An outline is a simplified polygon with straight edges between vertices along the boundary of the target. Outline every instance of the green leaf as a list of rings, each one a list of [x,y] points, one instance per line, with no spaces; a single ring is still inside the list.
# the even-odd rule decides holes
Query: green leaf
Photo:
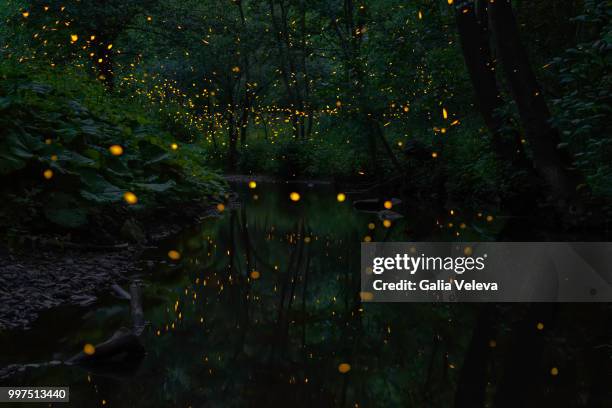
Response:
[[[146,191],[155,192],[159,193],[164,192],[170,189],[176,185],[175,181],[170,180],[164,183],[135,183],[134,185],[139,188]]]

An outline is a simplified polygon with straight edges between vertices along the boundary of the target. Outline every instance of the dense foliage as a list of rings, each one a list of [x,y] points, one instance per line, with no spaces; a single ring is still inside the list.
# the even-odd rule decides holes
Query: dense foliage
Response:
[[[457,15],[479,10],[478,2],[445,0],[328,1],[250,0],[94,2],[86,1],[5,1],[2,9],[3,122],[9,121],[10,134],[20,133],[30,120],[25,112],[38,111],[40,123],[27,125],[48,130],[46,135],[27,132],[33,139],[25,144],[42,156],[35,171],[44,171],[45,165],[61,176],[81,167],[80,180],[91,187],[78,186],[78,200],[99,203],[120,199],[118,192],[131,188],[140,193],[158,193],[158,200],[181,187],[175,175],[199,173],[207,183],[208,174],[201,166],[242,173],[264,173],[289,177],[316,177],[369,181],[401,176],[409,190],[428,193],[444,190],[450,201],[479,202],[497,205],[529,193],[540,183],[531,172],[505,160],[492,147],[491,130],[483,122],[465,64],[456,23]],[[563,5],[553,0],[514,3],[519,30],[552,116],[549,121],[560,134],[559,148],[567,151],[589,190],[597,197],[611,197],[612,173],[609,162],[612,139],[605,125],[610,112],[610,3],[588,0]],[[540,159],[503,70],[495,69],[502,102],[494,114],[503,119],[505,133],[519,135],[526,157],[538,166]],[[37,86],[46,82],[15,76],[17,68],[71,86],[69,91]],[[5,176],[23,167],[24,154],[12,148],[4,152]],[[127,155],[117,158],[101,151],[110,143],[123,144]],[[48,155],[60,143],[71,150],[52,163]],[[173,157],[174,173],[155,159]],[[84,125],[87,129],[78,138],[70,128]],[[74,100],[78,93],[104,103]],[[542,22],[533,17],[549,11],[550,21]],[[73,226],[84,222],[81,216],[67,222]],[[133,179],[124,178],[128,161]],[[181,146],[176,153],[168,148],[174,142]],[[19,200],[24,199],[23,190],[15,190]],[[55,144],[42,146],[47,137]]]
[[[1,221],[3,226],[31,225],[40,221],[41,216],[61,227],[76,228],[91,225],[118,224],[113,218],[129,209],[120,206],[130,192],[136,199],[126,215],[152,211],[178,203],[210,197],[223,192],[223,181],[190,159],[189,155],[198,156],[191,146],[181,149],[159,119],[149,115],[139,106],[108,95],[102,87],[78,73],[59,73],[41,69],[33,73],[5,63],[2,67],[3,81],[0,90],[0,125],[4,131],[0,144],[0,175],[3,181],[3,209]]]

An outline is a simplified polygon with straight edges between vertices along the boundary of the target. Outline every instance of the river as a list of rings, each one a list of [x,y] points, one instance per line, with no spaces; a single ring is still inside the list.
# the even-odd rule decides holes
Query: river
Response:
[[[142,361],[88,368],[62,365],[29,369],[13,378],[19,383],[35,386],[70,385],[70,406],[149,407],[252,406],[451,406],[460,366],[472,331],[475,307],[461,304],[362,304],[359,297],[359,253],[362,240],[389,241],[457,239],[458,232],[478,234],[458,220],[453,228],[441,228],[431,214],[416,213],[399,205],[396,209],[405,216],[384,224],[377,214],[355,211],[350,196],[343,203],[337,200],[337,191],[330,185],[260,183],[254,190],[243,183],[232,186],[239,194],[238,205],[228,205],[219,217],[209,218],[145,252],[141,260],[144,289],[144,312],[148,325],[141,338],[147,353]],[[85,343],[98,344],[120,327],[130,325],[129,303],[109,295],[88,308],[62,307],[44,312],[31,330],[14,332],[1,340],[7,352],[0,363],[25,363],[65,359],[82,349]],[[294,190],[300,193],[299,201],[291,201],[288,194]],[[423,237],[423,225],[429,225],[430,237]],[[169,250],[177,252],[181,259],[169,259]]]

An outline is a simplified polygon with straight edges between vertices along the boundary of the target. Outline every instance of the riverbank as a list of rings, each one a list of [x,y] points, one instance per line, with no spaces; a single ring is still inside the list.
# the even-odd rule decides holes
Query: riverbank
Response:
[[[0,330],[21,329],[28,329],[37,318],[41,311],[63,305],[87,306],[95,303],[100,295],[109,291],[111,285],[123,283],[143,272],[138,260],[143,250],[154,247],[162,240],[177,233],[187,226],[200,222],[205,218],[219,215],[218,208],[191,204],[164,216],[153,215],[137,222],[133,221],[124,223],[131,226],[123,237],[118,237],[112,245],[98,245],[84,241],[84,237],[80,237],[78,241],[38,236],[27,237],[19,245],[0,243],[0,314]]]

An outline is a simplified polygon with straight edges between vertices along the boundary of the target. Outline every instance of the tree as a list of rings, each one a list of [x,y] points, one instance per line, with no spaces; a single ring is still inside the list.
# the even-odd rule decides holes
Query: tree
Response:
[[[566,145],[562,144],[558,130],[551,125],[551,115],[522,43],[510,1],[506,0],[499,0],[492,3],[487,3],[486,8],[497,51],[501,60],[507,82],[514,100],[517,106],[522,127],[531,149],[535,169],[548,186],[555,206],[563,212],[575,212],[579,201],[578,190],[583,183],[582,177],[573,167],[573,162]]]

